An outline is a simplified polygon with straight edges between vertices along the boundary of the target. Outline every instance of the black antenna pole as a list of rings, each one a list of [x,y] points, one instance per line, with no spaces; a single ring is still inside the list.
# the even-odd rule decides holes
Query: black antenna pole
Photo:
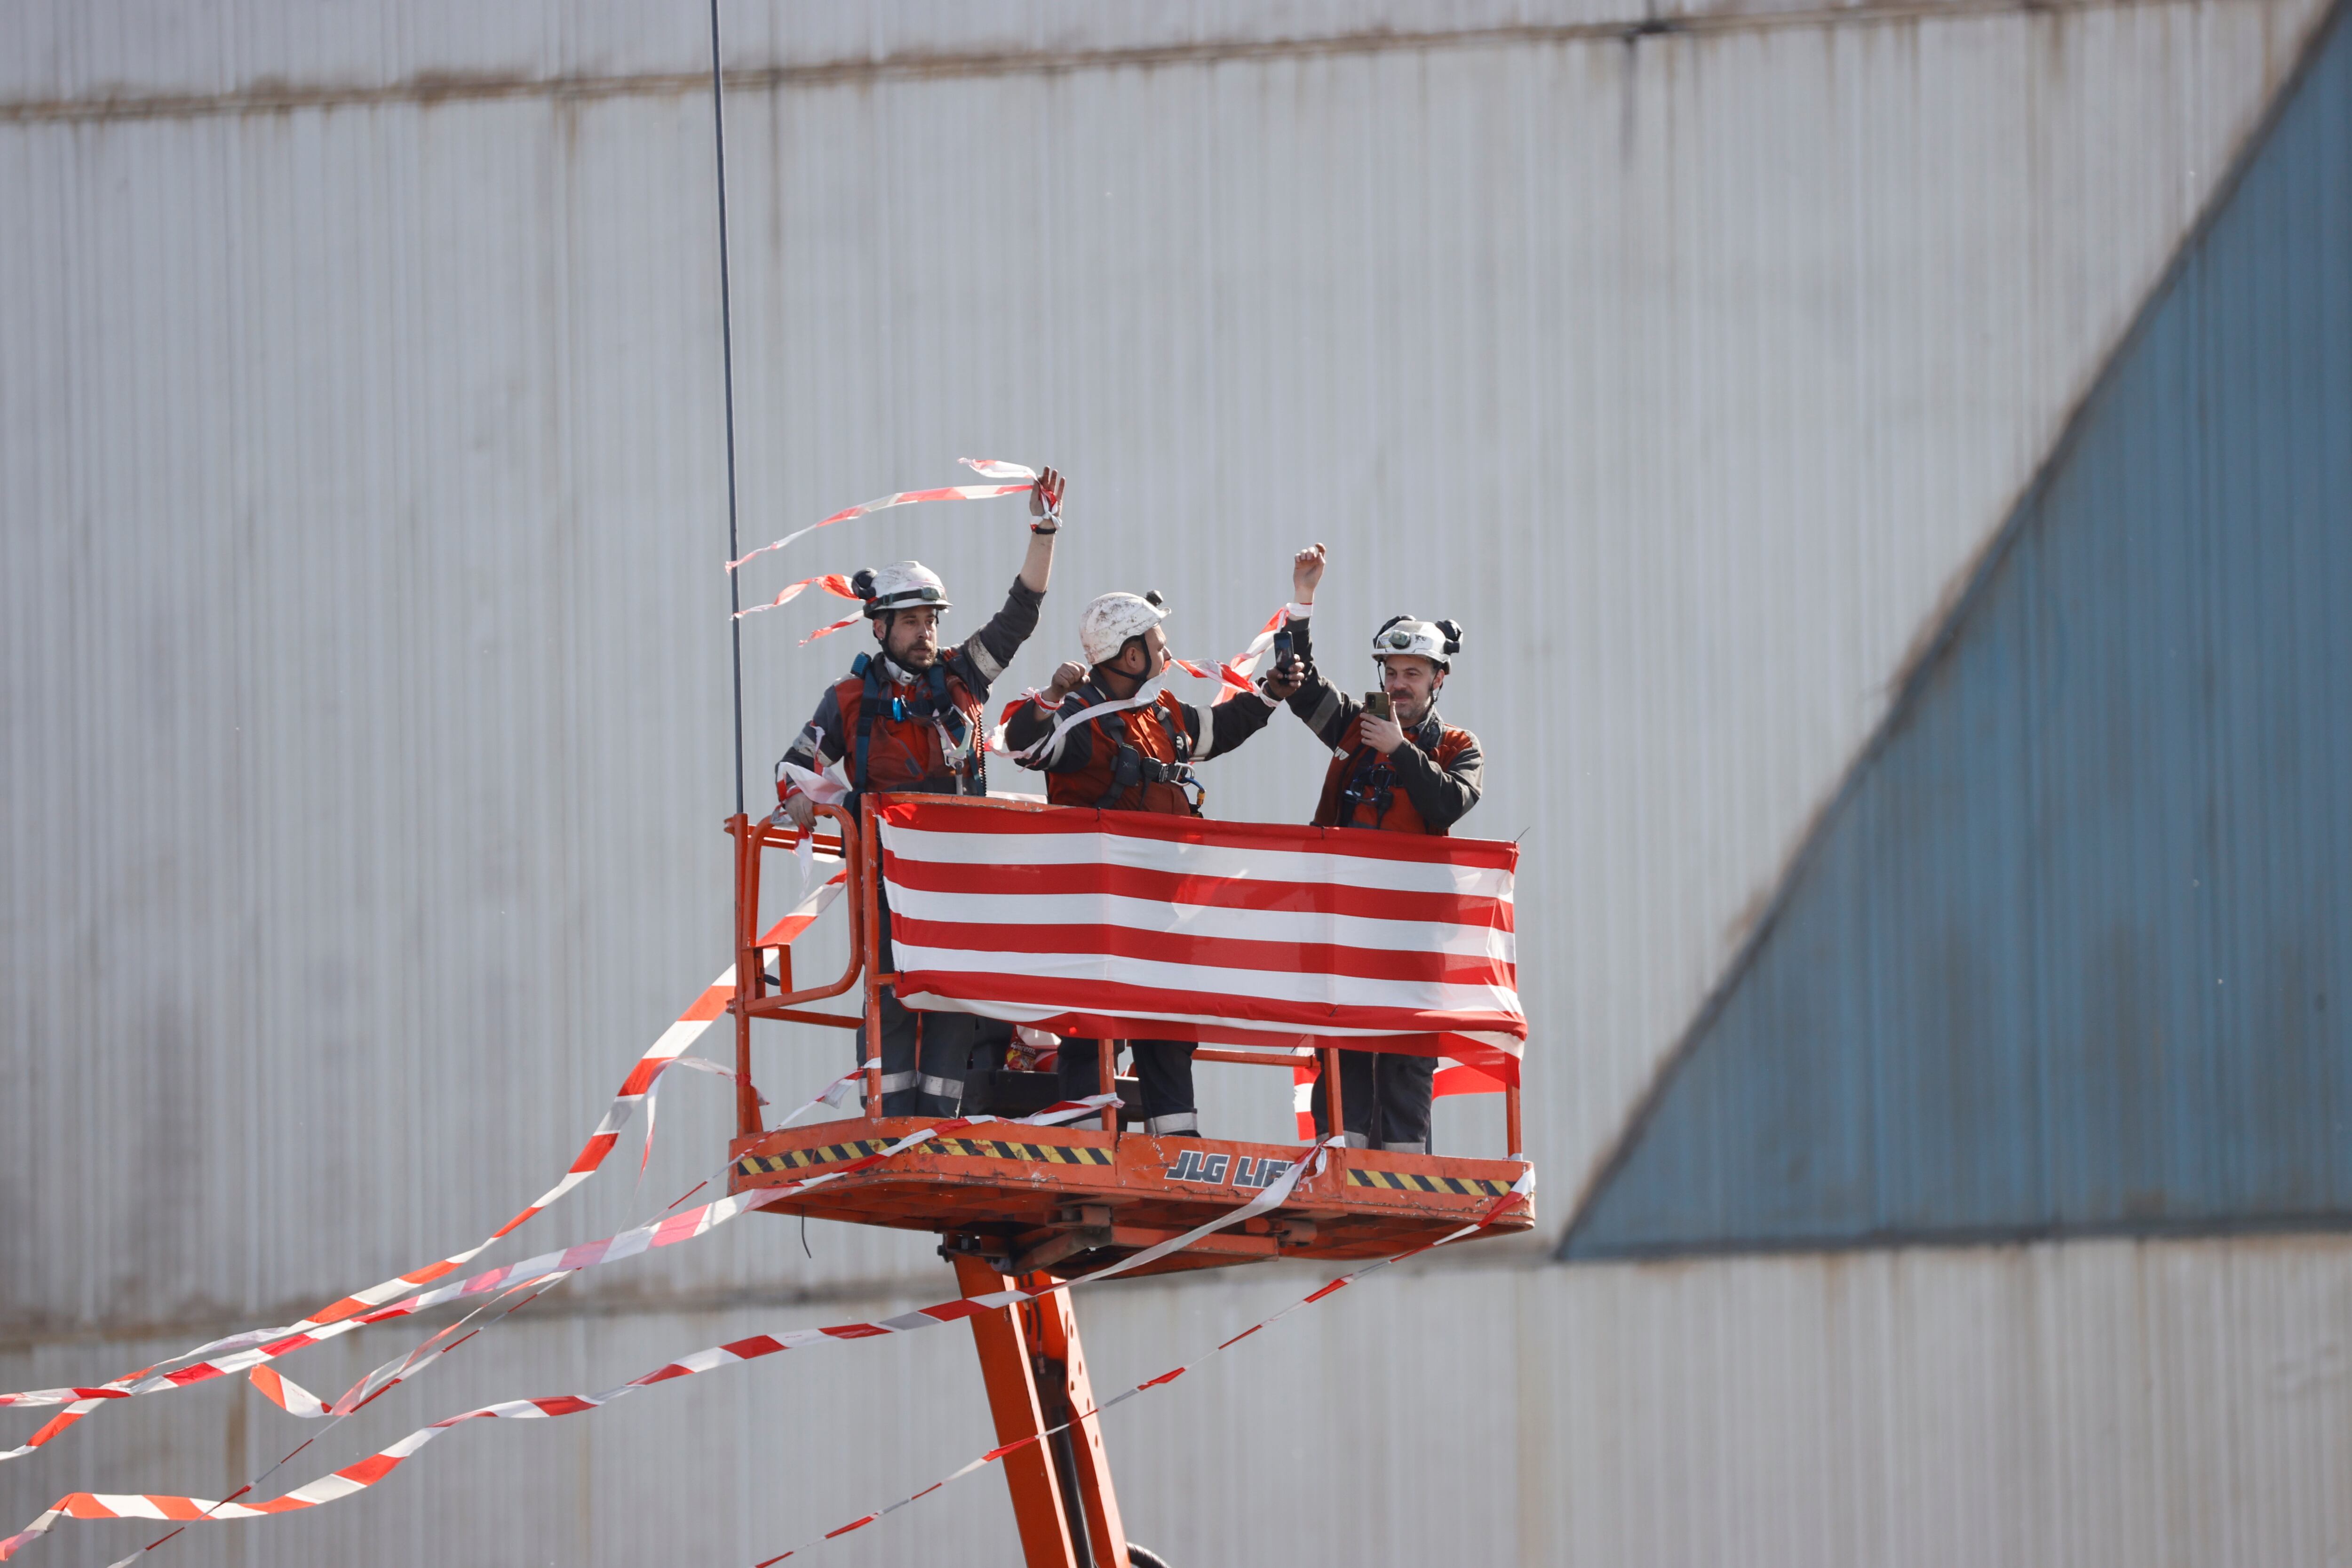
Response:
[[[728,560],[733,563],[740,555],[737,497],[737,471],[731,347],[731,319],[719,0],[710,0],[711,65],[717,181],[724,376],[729,544]],[[742,665],[740,619],[730,618],[733,671],[734,771],[737,816],[744,815]],[[740,613],[739,575],[731,567],[729,573],[730,615]]]

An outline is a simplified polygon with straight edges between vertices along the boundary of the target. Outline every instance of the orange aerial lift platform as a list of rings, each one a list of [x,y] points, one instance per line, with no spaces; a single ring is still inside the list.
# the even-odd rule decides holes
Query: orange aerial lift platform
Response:
[[[1123,1129],[1122,1106],[1107,1106],[1097,1120],[1046,1127],[988,1122],[963,1128],[763,1211],[938,1233],[963,1295],[973,1296],[1079,1277],[1181,1237],[1245,1205],[1312,1152],[1298,1145],[1153,1136]],[[873,1155],[940,1119],[881,1116],[878,992],[896,978],[878,968],[882,853],[871,795],[855,818],[838,806],[818,806],[834,826],[817,844],[842,856],[850,938],[845,971],[827,984],[795,989],[790,945],[761,946],[760,879],[765,852],[798,847],[798,831],[739,815],[727,823],[735,842],[736,1042],[739,1135],[730,1142],[730,1192],[781,1185]],[[1125,1540],[1069,1294],[1058,1291],[974,1318],[972,1326],[1000,1445],[1067,1427],[1006,1458],[1007,1479],[1029,1568],[1094,1568],[1153,1561]],[[1355,1263],[1412,1251],[1485,1218],[1487,1235],[1524,1232],[1535,1224],[1531,1196],[1511,1193],[1522,1163],[1328,1148],[1322,1168],[1301,1177],[1280,1207],[1202,1237],[1132,1271],[1134,1277],[1291,1258]],[[783,1022],[868,1031],[862,1117],[764,1131],[751,1073],[753,1023]],[[982,1109],[1014,1117],[1058,1100],[1051,1074],[988,1074]],[[1294,1069],[1296,1054],[1202,1047],[1194,1060]],[[1333,1125],[1343,1124],[1336,1050],[1319,1052]],[[1506,1149],[1521,1150],[1518,1087],[1505,1086]],[[1114,1079],[1114,1051],[1100,1051],[1101,1093],[1132,1097],[1132,1081]],[[819,1010],[810,1004],[861,990],[865,1016]],[[1016,812],[1060,809],[997,799],[970,804]],[[779,987],[768,990],[767,961],[773,952]]]

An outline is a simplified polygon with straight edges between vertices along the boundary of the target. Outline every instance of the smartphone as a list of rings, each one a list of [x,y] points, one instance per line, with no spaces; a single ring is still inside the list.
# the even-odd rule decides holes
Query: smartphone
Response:
[[[1275,666],[1278,668],[1293,656],[1295,648],[1294,638],[1286,626],[1275,633],[1271,647]]]
[[[1372,690],[1365,693],[1363,700],[1364,710],[1369,714],[1386,720],[1392,720],[1392,701],[1386,690]]]

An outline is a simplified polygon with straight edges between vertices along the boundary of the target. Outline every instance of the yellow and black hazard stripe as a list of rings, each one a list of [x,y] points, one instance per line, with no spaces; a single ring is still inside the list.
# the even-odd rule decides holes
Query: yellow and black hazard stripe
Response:
[[[1458,1195],[1496,1197],[1509,1192],[1509,1184],[1484,1180],[1411,1174],[1390,1171],[1373,1171],[1351,1166],[1347,1172],[1349,1185],[1389,1190]]]
[[[951,1155],[1027,1161],[1032,1163],[1101,1166],[1110,1166],[1116,1163],[1112,1150],[1094,1145],[1035,1144],[995,1141],[951,1138],[940,1140],[936,1147]]]
[[[1100,1166],[1113,1166],[1116,1158],[1109,1149],[1088,1145],[1037,1144],[994,1141],[949,1138],[919,1147],[923,1151],[959,1156],[1026,1161],[1031,1163]],[[739,1174],[749,1177],[845,1162],[880,1152],[891,1145],[883,1140],[866,1141],[793,1151],[769,1156],[749,1155],[736,1163]]]
[[[787,1151],[772,1156],[747,1155],[737,1163],[736,1169],[739,1174],[749,1177],[847,1161],[880,1152],[890,1145],[882,1140],[866,1140],[846,1143]]]

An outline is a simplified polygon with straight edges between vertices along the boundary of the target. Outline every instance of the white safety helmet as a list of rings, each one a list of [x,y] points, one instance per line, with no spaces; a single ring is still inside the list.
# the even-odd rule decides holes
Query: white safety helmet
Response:
[[[1454,621],[1430,623],[1407,616],[1396,616],[1384,622],[1374,636],[1371,652],[1377,664],[1393,656],[1421,657],[1429,659],[1437,668],[1450,671],[1450,658],[1460,651],[1462,629]]]
[[[875,619],[893,610],[928,606],[942,611],[951,607],[944,584],[938,575],[917,561],[906,560],[877,569],[861,570],[853,579],[852,587],[865,603],[865,616]]]
[[[1082,613],[1079,632],[1082,650],[1089,664],[1101,665],[1116,658],[1128,640],[1143,634],[1165,619],[1168,612],[1156,590],[1140,596],[1124,592],[1103,595],[1087,605]]]

